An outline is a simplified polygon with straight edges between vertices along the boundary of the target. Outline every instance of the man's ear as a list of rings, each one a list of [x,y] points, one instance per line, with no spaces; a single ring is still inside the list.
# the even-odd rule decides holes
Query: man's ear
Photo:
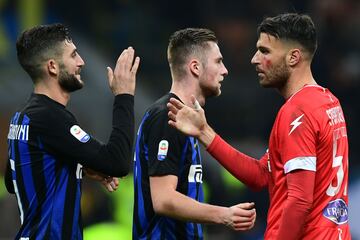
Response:
[[[290,49],[288,53],[287,58],[288,65],[292,67],[299,63],[301,59],[302,56],[301,51],[300,49],[296,48],[292,49]]]
[[[58,75],[59,73],[59,66],[57,62],[53,59],[51,59],[47,61],[47,70],[49,73],[49,75]]]
[[[201,66],[200,62],[196,59],[192,59],[189,63],[188,65],[190,72],[194,75],[198,77],[200,74],[201,70]]]

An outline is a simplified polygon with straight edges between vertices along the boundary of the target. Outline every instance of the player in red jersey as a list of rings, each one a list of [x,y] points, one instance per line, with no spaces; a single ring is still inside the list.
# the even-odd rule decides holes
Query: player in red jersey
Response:
[[[286,101],[279,111],[271,132],[268,151],[259,161],[244,154],[233,148],[217,135],[207,123],[204,112],[194,97],[193,101],[195,110],[174,99],[168,103],[170,120],[169,124],[190,135],[197,137],[204,145],[209,153],[237,178],[253,189],[269,188],[270,202],[265,239],[346,240],[351,239],[348,221],[348,198],[347,194],[348,176],[348,142],[345,119],[339,101],[329,90],[318,85],[313,78],[310,66],[317,44],[315,27],[310,17],[306,15],[287,13],[265,19],[258,27],[259,38],[257,42],[257,51],[251,61],[256,67],[258,74],[260,85],[266,87],[276,88]]]

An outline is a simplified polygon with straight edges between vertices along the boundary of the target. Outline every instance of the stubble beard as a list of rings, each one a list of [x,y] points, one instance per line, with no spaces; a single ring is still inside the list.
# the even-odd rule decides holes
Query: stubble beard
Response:
[[[75,74],[71,74],[66,71],[64,67],[61,67],[61,69],[59,75],[59,84],[61,88],[65,91],[70,92],[68,93],[73,92],[82,88],[84,84],[83,83],[83,82],[76,77]]]
[[[260,79],[260,85],[265,88],[277,88],[279,89],[283,87],[287,82],[290,76],[290,71],[289,67],[285,64],[284,60],[282,63],[277,66],[272,68],[268,73],[261,78]]]

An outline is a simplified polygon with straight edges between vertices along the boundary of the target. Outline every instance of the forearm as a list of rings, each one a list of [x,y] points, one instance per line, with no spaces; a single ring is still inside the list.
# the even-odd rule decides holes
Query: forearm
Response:
[[[86,166],[97,171],[107,175],[119,177],[127,175],[129,171],[132,158],[132,152],[134,137],[134,97],[127,94],[123,94],[115,97],[113,112],[113,128],[108,143],[100,148],[98,153],[92,158],[85,162]]]
[[[208,147],[213,141],[216,135],[215,131],[207,124],[205,124],[204,128],[200,131],[200,135],[198,136],[197,137],[199,141],[203,144],[205,148],[209,148]]]
[[[267,168],[267,160],[265,159],[258,160],[244,154],[238,151],[231,146],[226,142],[218,135],[216,135],[213,140],[208,146],[207,151],[223,166],[233,175],[239,180],[251,188],[257,190],[267,186],[268,182],[269,172]]]
[[[172,191],[174,192],[168,193],[162,197],[162,200],[158,199],[153,201],[155,213],[184,221],[188,221],[193,222],[202,223],[225,224],[225,216],[227,209],[228,208],[224,207],[216,206],[198,202],[193,199],[186,196],[176,191]]]
[[[292,173],[287,174],[288,196],[286,200],[282,215],[280,221],[280,226],[277,239],[284,239],[293,240],[302,239],[303,231],[306,221],[308,215],[311,210],[313,201],[313,190],[315,178],[315,172],[309,171],[299,170],[301,171],[295,171]]]

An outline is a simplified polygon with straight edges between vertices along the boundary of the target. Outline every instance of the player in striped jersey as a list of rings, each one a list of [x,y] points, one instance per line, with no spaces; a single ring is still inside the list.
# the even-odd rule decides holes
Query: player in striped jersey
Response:
[[[73,114],[65,108],[70,98],[70,93],[82,88],[83,84],[80,75],[84,62],[78,53],[76,47],[68,34],[68,30],[61,24],[53,24],[34,27],[24,32],[19,38],[16,45],[19,62],[30,76],[34,84],[34,90],[24,107],[17,111],[11,119],[8,137],[8,164],[5,180],[8,191],[16,194],[21,222],[21,226],[15,239],[83,239],[80,206],[81,190],[82,168],[88,168],[92,175],[106,182],[109,190],[117,189],[117,179],[107,176],[124,176],[128,173],[131,161],[134,125],[134,115],[133,98],[135,87],[135,78],[139,62],[137,57],[133,65],[134,51],[131,47],[123,51],[119,58],[114,71],[108,67],[108,75],[110,88],[115,96],[113,108],[113,128],[108,144],[102,144],[82,129]]]
[[[195,94],[200,99],[202,105],[206,104],[204,98],[221,95],[221,83],[227,74],[217,42],[216,37],[213,32],[207,29],[198,29],[190,28],[177,31],[171,36],[168,51],[168,58],[173,81],[170,92],[154,103],[146,112],[143,118],[137,134],[134,173],[134,182],[135,194],[133,218],[133,239],[203,239],[203,231],[201,223],[213,223],[227,225],[236,230],[246,230],[253,226],[255,219],[255,209],[252,203],[239,204],[228,208],[203,203],[202,176],[202,164],[199,146],[196,139],[184,135],[168,125],[167,109],[166,105],[171,97],[189,103],[191,94]]]
[[[237,178],[252,188],[257,189],[267,187],[270,195],[270,204],[267,221],[267,227],[264,238],[268,240],[282,239],[291,240],[297,239],[310,240],[351,240],[348,218],[349,214],[347,189],[348,183],[348,140],[345,120],[339,100],[327,89],[317,85],[312,75],[310,66],[317,44],[315,27],[310,17],[306,15],[288,13],[264,19],[258,28],[259,38],[257,42],[257,51],[251,61],[256,67],[261,86],[276,88],[284,98],[285,102],[278,113],[270,135],[268,152],[258,161],[234,149],[217,135],[206,122],[203,109],[196,111],[175,99],[171,99],[169,104],[171,124],[186,133],[197,137],[207,147],[207,151]]]

